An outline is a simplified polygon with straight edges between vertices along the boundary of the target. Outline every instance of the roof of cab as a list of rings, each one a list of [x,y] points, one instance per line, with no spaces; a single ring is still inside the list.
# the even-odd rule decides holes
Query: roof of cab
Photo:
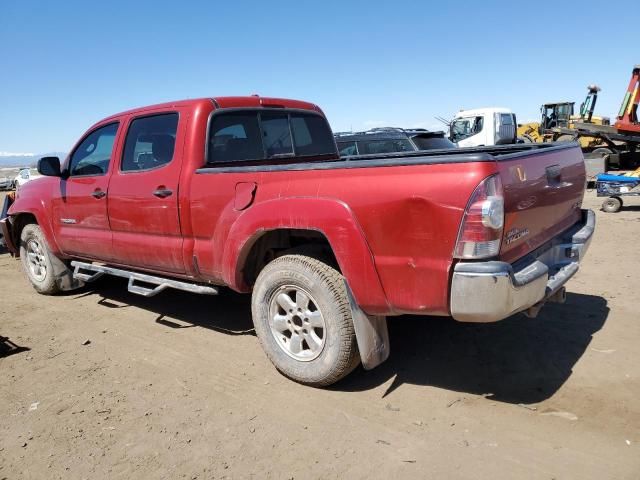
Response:
[[[102,123],[125,115],[136,114],[157,110],[179,107],[187,107],[199,105],[206,103],[213,103],[216,109],[237,108],[265,107],[302,109],[315,111],[324,114],[320,108],[315,104],[308,102],[296,100],[270,97],[262,97],[258,95],[253,95],[249,96],[235,96],[213,97],[200,98],[183,100],[168,102],[140,107],[117,113],[103,119],[96,123]]]
[[[461,118],[473,116],[481,116],[486,114],[501,113],[513,113],[511,109],[500,107],[488,107],[484,108],[481,108],[465,110],[460,110],[455,114],[454,118]]]

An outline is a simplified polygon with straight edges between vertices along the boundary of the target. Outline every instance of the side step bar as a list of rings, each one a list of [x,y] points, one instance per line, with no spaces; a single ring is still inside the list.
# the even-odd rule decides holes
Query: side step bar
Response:
[[[171,279],[139,273],[91,263],[76,261],[72,261],[71,264],[74,268],[73,277],[84,282],[89,283],[94,281],[106,274],[112,275],[128,279],[128,291],[145,297],[153,297],[167,288],[171,288],[199,294],[214,295],[218,293],[217,289],[213,287]],[[136,281],[156,286],[152,288],[134,284]]]

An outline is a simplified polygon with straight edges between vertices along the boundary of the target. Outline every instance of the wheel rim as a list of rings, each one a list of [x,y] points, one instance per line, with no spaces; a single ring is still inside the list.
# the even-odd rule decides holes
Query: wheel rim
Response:
[[[46,278],[47,270],[43,248],[38,241],[34,239],[30,239],[27,244],[27,253],[29,270],[36,281],[42,281]]]
[[[271,332],[279,347],[289,356],[300,361],[312,361],[322,353],[326,340],[326,324],[322,313],[315,299],[305,290],[296,286],[287,285],[279,288],[271,298],[269,308],[269,324]]]

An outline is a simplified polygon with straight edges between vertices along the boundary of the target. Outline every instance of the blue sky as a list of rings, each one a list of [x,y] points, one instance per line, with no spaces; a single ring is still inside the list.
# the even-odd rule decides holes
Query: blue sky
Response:
[[[422,1],[234,1],[118,1],[103,2],[6,0],[0,3],[0,152],[31,152],[68,151],[85,129],[100,118],[130,108],[158,102],[194,97],[253,94],[296,98],[315,102],[323,108],[335,130],[362,129],[380,125],[437,127],[435,116],[451,117],[458,109],[500,105],[514,109],[520,120],[537,119],[540,103],[568,99],[579,104],[586,94],[586,85],[595,82],[603,88],[596,112],[614,117],[625,90],[634,64],[639,63],[637,1],[568,1],[545,4],[489,1],[426,2]]]

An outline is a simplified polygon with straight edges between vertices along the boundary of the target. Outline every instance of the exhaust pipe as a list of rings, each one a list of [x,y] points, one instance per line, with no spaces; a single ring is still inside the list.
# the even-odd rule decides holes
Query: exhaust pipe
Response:
[[[522,312],[526,316],[529,318],[536,318],[546,301],[562,304],[566,302],[566,287],[561,287],[560,289],[544,300],[530,307]]]

